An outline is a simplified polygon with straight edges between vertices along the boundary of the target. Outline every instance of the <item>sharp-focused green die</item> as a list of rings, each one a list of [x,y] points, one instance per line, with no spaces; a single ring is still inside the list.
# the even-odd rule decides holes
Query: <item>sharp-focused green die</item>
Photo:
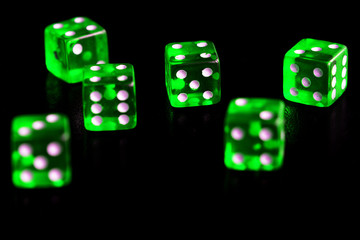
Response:
[[[121,64],[101,64],[84,67],[83,98],[83,110],[85,129],[92,131],[105,131],[131,129],[135,127],[137,122],[136,102],[134,69],[132,65],[128,63]]]
[[[256,171],[260,170],[269,171],[279,169],[282,165],[284,153],[285,140],[284,123],[284,104],[281,100],[256,98],[238,98],[232,100],[229,104],[225,119],[224,135],[225,145],[225,164],[227,168],[237,170],[251,170]]]
[[[70,130],[68,118],[62,114],[45,114],[41,115],[26,115],[18,116],[13,119],[11,137],[12,141],[11,145],[12,157],[12,179],[15,186],[21,188],[38,188],[61,187],[70,183],[71,179],[71,174],[70,151],[69,147],[70,143]]]
[[[57,77],[69,83],[74,83],[82,81],[83,74],[82,69],[85,65],[108,62],[108,46],[107,35],[105,29],[95,22],[85,17],[77,17],[50,25],[45,28],[44,38],[45,44],[45,51],[46,65],[48,70]]]
[[[196,41],[194,42],[180,42],[167,44],[165,48],[165,70],[167,91],[170,103],[173,107],[186,107],[207,105],[211,105],[219,102],[221,98],[221,84],[219,59],[214,44],[210,41]]]
[[[347,47],[342,44],[312,39],[304,39],[299,42],[287,52],[284,59],[283,72],[283,93],[285,98],[290,101],[321,107],[327,107],[333,104],[346,90],[348,78],[348,52]]]

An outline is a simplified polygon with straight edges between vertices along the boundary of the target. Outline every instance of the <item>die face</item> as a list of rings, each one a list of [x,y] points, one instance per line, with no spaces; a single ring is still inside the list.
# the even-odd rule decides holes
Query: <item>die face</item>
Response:
[[[229,104],[225,120],[225,137],[225,164],[227,168],[236,170],[269,171],[278,169],[282,166],[284,151],[285,140],[284,127],[284,105],[282,101],[273,99],[243,98],[239,98],[231,101]]]
[[[70,131],[68,119],[65,115],[58,114],[42,115],[25,115],[15,117],[12,123],[12,179],[15,186],[21,188],[40,188],[61,187],[71,183],[70,146]]]
[[[318,40],[310,39],[303,39],[286,53],[284,60],[283,73],[283,92],[284,96],[287,100],[313,106],[324,107],[330,106],[343,94],[346,89],[347,84],[348,52],[347,47],[341,44]]]
[[[77,17],[65,21],[52,24],[46,27],[44,37],[45,35],[45,48],[46,66],[51,73],[69,83],[74,83],[82,81],[82,67],[91,64],[95,64],[100,61],[104,62],[108,62],[108,52],[107,35],[105,29],[95,22],[88,18],[84,17]]]
[[[189,42],[171,43],[165,46],[165,52],[166,84],[170,103],[174,107],[187,107],[207,105],[211,105],[219,102],[221,98],[221,89],[220,68],[219,61],[214,44],[209,41],[197,41],[193,42]]]
[[[122,64],[103,64],[87,66],[84,71],[83,94],[83,102],[84,124],[86,129],[90,131],[104,131],[123,130],[135,128],[137,123],[136,98],[134,68],[131,64],[126,63]]]
[[[166,45],[165,50],[166,58],[170,63],[175,64],[182,64],[187,63],[202,62],[217,61],[218,57],[216,52],[215,45],[210,41],[196,41],[192,42],[184,42],[170,43]]]

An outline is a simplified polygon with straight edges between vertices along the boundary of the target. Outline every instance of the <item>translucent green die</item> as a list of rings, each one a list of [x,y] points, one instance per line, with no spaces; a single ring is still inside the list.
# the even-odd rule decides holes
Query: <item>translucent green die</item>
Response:
[[[165,48],[165,61],[166,83],[167,91],[170,103],[173,107],[186,107],[207,105],[211,105],[219,102],[221,98],[221,91],[220,70],[219,59],[214,44],[210,41],[196,41],[194,42],[180,42],[167,44]]]
[[[44,32],[46,66],[51,73],[57,77],[69,83],[74,83],[82,81],[83,74],[82,69],[85,65],[108,62],[108,48],[107,35],[105,29],[95,22],[85,17],[77,17],[68,20],[52,24],[46,27]]]
[[[11,136],[12,166],[12,179],[15,186],[21,188],[40,188],[61,187],[70,183],[71,179],[70,151],[69,147],[70,143],[70,130],[68,118],[64,115],[60,114],[45,114],[41,115],[26,115],[18,116],[13,119]]]
[[[260,170],[269,171],[278,169],[282,166],[284,151],[285,140],[284,123],[284,104],[281,100],[254,98],[238,98],[232,100],[229,104],[225,119],[224,135],[225,147],[225,164],[227,168],[237,170],[251,170],[256,171]]]
[[[121,64],[101,64],[84,67],[83,98],[83,110],[85,129],[92,131],[106,131],[130,129],[135,128],[137,121],[136,102],[134,69],[132,65],[128,63]]]
[[[290,101],[321,107],[327,107],[331,105],[343,94],[346,89],[348,78],[348,52],[347,47],[342,44],[312,39],[304,39],[299,42],[287,52],[284,59],[283,72],[283,93],[285,98]]]

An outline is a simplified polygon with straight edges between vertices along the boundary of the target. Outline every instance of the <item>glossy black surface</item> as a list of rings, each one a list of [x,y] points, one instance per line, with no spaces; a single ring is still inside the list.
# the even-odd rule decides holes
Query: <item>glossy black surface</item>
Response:
[[[6,63],[2,63],[3,84],[1,88],[3,98],[1,119],[3,138],[0,174],[1,205],[9,214],[28,212],[56,212],[65,216],[74,212],[87,214],[104,212],[123,213],[143,212],[176,214],[181,212],[214,209],[232,210],[244,207],[248,210],[263,208],[276,210],[327,209],[324,204],[331,204],[332,210],[343,208],[351,212],[357,203],[360,135],[359,81],[360,77],[358,66],[360,56],[358,34],[348,25],[352,18],[348,15],[341,21],[324,21],[325,13],[316,17],[300,19],[291,12],[272,12],[264,6],[243,10],[225,6],[219,9],[199,6],[193,9],[183,7],[164,9],[149,5],[146,11],[135,8],[130,4],[126,4],[120,9],[101,7],[87,11],[81,8],[48,9],[39,15],[26,12],[6,27],[6,40],[3,44]],[[298,41],[308,37],[342,43],[349,48],[349,83],[345,93],[331,108],[318,108],[286,102],[286,148],[284,166],[280,171],[265,173],[234,172],[226,170],[223,163],[223,119],[229,100],[235,97],[266,97],[282,99],[282,63],[284,54]],[[84,129],[82,115],[81,84],[70,85],[52,76],[45,67],[43,42],[43,30],[48,24],[82,15],[90,18],[102,25],[108,32],[110,61],[114,63],[128,62],[134,65],[137,91],[138,125],[135,130],[112,132],[89,132]],[[71,120],[73,183],[64,189],[27,190],[15,189],[11,182],[9,141],[11,121],[15,115],[43,112],[62,112],[68,114]],[[214,41],[220,60],[222,83],[222,99],[219,104],[207,107],[176,109],[170,107],[166,93],[164,74],[164,47],[168,42],[202,40]],[[8,70],[11,77],[4,77]]]

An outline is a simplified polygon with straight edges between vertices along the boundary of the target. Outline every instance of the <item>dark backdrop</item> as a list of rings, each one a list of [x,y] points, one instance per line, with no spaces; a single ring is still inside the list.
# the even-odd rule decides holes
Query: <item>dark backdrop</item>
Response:
[[[230,5],[206,2],[197,3],[174,2],[170,5],[147,2],[142,4],[89,2],[76,4],[57,3],[58,7],[30,5],[38,11],[29,11],[23,4],[20,9],[9,4],[7,17],[2,22],[2,111],[1,115],[3,138],[0,172],[1,207],[10,213],[55,212],[66,215],[104,213],[115,214],[132,213],[165,213],[176,216],[184,211],[190,214],[203,210],[208,213],[215,209],[226,210],[272,209],[284,212],[300,213],[304,210],[327,213],[332,212],[351,212],[356,208],[358,185],[360,118],[358,103],[359,75],[357,66],[360,54],[356,18],[350,6],[340,2],[329,10],[326,6],[313,4],[288,6],[264,4]],[[234,172],[226,170],[223,163],[223,119],[229,100],[236,97],[265,97],[282,99],[282,61],[287,50],[300,40],[307,37],[341,43],[349,48],[349,75],[348,88],[342,97],[330,108],[317,108],[286,102],[286,148],[283,168],[277,172],[262,173]],[[43,33],[46,25],[77,16],[87,16],[100,24],[107,30],[111,63],[133,63],[135,70],[138,111],[138,124],[135,130],[99,133],[86,131],[83,126],[81,92],[81,84],[68,84],[52,76],[45,67]],[[70,186],[61,189],[23,190],[14,188],[11,182],[10,155],[10,128],[12,118],[18,114],[61,112],[68,114],[71,120],[73,180]],[[214,41],[220,59],[222,86],[222,101],[217,105],[197,108],[175,109],[170,106],[166,94],[164,74],[164,47],[169,42],[208,40]]]

